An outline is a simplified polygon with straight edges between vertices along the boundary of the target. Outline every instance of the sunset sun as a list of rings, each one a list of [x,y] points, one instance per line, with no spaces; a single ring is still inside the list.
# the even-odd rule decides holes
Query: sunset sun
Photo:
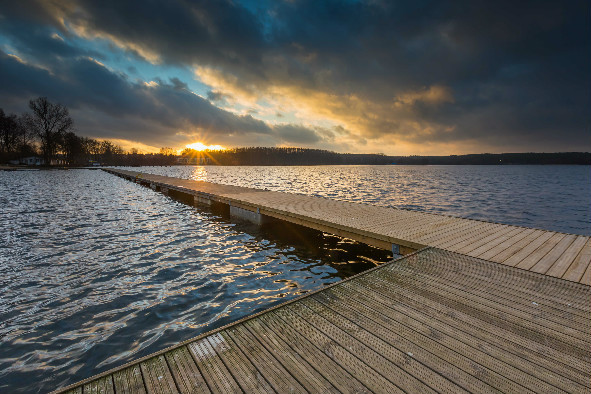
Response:
[[[196,142],[194,143],[188,144],[187,143],[186,148],[192,149],[197,151],[214,150],[225,150],[226,148],[220,145],[206,145],[201,142]]]

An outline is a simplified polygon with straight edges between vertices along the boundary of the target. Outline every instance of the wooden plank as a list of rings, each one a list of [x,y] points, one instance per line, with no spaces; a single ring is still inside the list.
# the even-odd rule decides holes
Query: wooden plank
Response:
[[[443,331],[433,331],[425,330],[424,321],[423,317],[415,314],[411,317],[405,313],[405,307],[399,308],[399,313],[393,310],[386,304],[380,303],[385,300],[381,298],[373,299],[373,293],[367,294],[361,289],[356,293],[348,295],[341,287],[330,292],[341,293],[342,300],[350,296],[350,301],[362,306],[364,313],[376,318],[381,315],[385,321],[385,324],[400,332],[404,332],[406,337],[410,338],[431,351],[437,352],[441,358],[471,374],[478,377],[486,383],[504,392],[535,392],[523,386],[523,382],[512,380],[511,377],[520,375],[517,371],[512,370],[508,365],[501,363],[475,347],[456,339],[457,333],[453,335],[443,335]],[[507,367],[514,375],[507,376]],[[421,326],[415,318],[423,319]],[[404,323],[404,327],[394,322]]]
[[[347,297],[354,297],[364,298],[364,291],[356,286],[361,286],[379,292],[372,294],[371,300],[378,300],[383,305],[412,317],[413,321],[420,321],[427,326],[436,326],[440,331],[445,331],[447,326],[455,327],[455,331],[462,332],[470,328],[471,335],[481,338],[485,338],[487,342],[500,344],[503,348],[521,352],[527,360],[538,360],[535,362],[543,366],[549,358],[554,368],[561,368],[576,374],[589,368],[589,364],[576,357],[566,353],[561,354],[546,343],[542,343],[538,340],[539,336],[524,336],[522,331],[517,332],[506,329],[504,325],[499,325],[489,320],[485,320],[456,309],[447,305],[436,302],[421,295],[402,288],[397,288],[393,291],[388,292],[388,299],[381,295],[384,288],[380,284],[361,278],[353,283],[345,283],[337,291],[352,290],[356,292]],[[400,310],[397,305],[398,301],[403,305],[411,305],[414,310],[421,311],[422,315],[418,314],[407,308]],[[438,321],[444,322],[443,327]]]
[[[473,291],[484,291],[499,297],[505,297],[516,302],[529,305],[533,300],[542,308],[546,308],[561,319],[574,317],[582,324],[588,321],[591,311],[591,304],[585,299],[580,299],[580,286],[567,284],[560,281],[547,279],[542,287],[540,283],[540,276],[531,272],[522,270],[515,270],[505,266],[479,260],[474,261],[470,257],[454,255],[454,259],[439,258],[436,264],[423,264],[419,261],[414,261],[413,266],[416,276],[435,276],[445,283],[457,283]],[[556,293],[556,287],[560,287],[561,291]],[[519,282],[519,286],[513,285],[515,281]]]
[[[122,370],[118,371],[113,374],[113,378],[115,386],[115,390],[117,394],[141,394],[146,392],[141,371],[139,365],[136,364]]]
[[[427,333],[434,329],[441,333],[447,333],[450,338],[436,335],[437,341],[445,345],[483,365],[489,365],[489,368],[515,380],[519,383],[526,377],[519,378],[520,372],[506,365],[513,365],[527,372],[528,379],[532,376],[537,376],[537,379],[545,380],[559,370],[555,362],[548,365],[541,347],[539,356],[523,358],[512,356],[507,353],[508,340],[516,339],[520,343],[526,338],[519,335],[511,334],[505,338],[497,335],[499,326],[493,322],[480,321],[476,320],[468,326],[458,325],[454,318],[449,318],[440,312],[436,315],[437,319],[431,318],[432,312],[426,313],[430,308],[425,309],[424,306],[431,304],[431,300],[422,306],[414,301],[411,304],[417,306],[423,313],[419,314],[403,305],[399,307],[392,304],[379,295],[368,299],[362,292],[348,297],[371,304],[377,301],[388,307],[384,310],[378,309],[381,313],[403,322],[416,330]],[[563,365],[562,370],[584,381],[583,374],[572,369],[572,365]],[[488,336],[486,341],[480,340],[482,334],[481,325],[490,325],[493,336]],[[539,382],[532,378],[528,384],[531,389],[538,391],[535,387]],[[496,361],[488,359],[486,355],[496,355],[497,360],[502,360],[504,364],[500,365]],[[531,354],[531,350],[539,347],[534,340],[534,347],[526,350],[523,354]],[[580,360],[575,359],[576,365],[580,365],[583,369],[588,368]],[[433,303],[435,310],[442,308],[444,306]],[[400,312],[392,314],[388,310],[392,308]],[[546,386],[548,392],[552,392],[551,388]],[[532,360],[536,360],[536,364],[530,364]],[[546,365],[547,371],[540,367]],[[407,303],[407,298],[405,297],[403,302]],[[401,312],[407,317],[402,317]],[[496,382],[495,387],[501,382]],[[557,353],[554,349],[551,353]],[[455,328],[450,329],[450,325]]]
[[[292,327],[302,335],[309,339],[316,347],[328,355],[343,368],[352,374],[356,379],[360,381],[373,392],[403,393],[403,391],[367,365],[348,350],[344,348],[310,324],[289,311],[281,309],[272,313],[283,319],[286,324]]]
[[[591,267],[591,239],[588,239],[585,244],[581,250],[574,259],[574,260],[563,275],[563,278],[572,281],[584,283],[582,280],[583,275],[588,268]],[[584,284],[590,284],[589,282]]]
[[[458,224],[463,222],[464,220],[452,217],[447,217],[443,216],[441,220],[428,226],[424,228],[418,228],[411,232],[407,234],[408,237],[417,240],[423,237],[435,234],[436,233],[450,231],[458,226]]]
[[[369,367],[374,370],[401,389],[405,392],[435,393],[435,391],[420,380],[402,369],[397,365],[378,353],[368,346],[333,324],[322,316],[314,312],[314,310],[309,308],[307,302],[303,302],[294,305],[290,305],[289,308],[304,320],[360,359]]]
[[[551,238],[555,234],[551,232],[542,232],[536,238],[520,248],[516,253],[512,253],[508,255],[506,259],[502,261],[504,265],[515,266],[521,262],[525,258],[531,255],[535,250],[541,246]],[[494,257],[493,261],[500,261],[495,258]]]
[[[573,243],[576,240],[577,236],[573,235],[565,235],[556,245],[556,246],[550,249],[547,254],[538,261],[530,270],[533,272],[543,273],[547,273],[550,269],[567,250]],[[559,274],[554,276],[560,277],[566,269],[566,266],[562,269],[558,267]],[[574,256],[570,258],[570,262],[573,262]],[[577,252],[580,251],[581,248],[578,248]],[[564,265],[568,264],[565,261]]]
[[[387,377],[391,380],[393,379],[402,386],[405,391],[413,391],[416,387],[421,392],[433,391],[431,387],[436,388],[437,392],[450,393],[454,393],[468,392],[458,385],[449,380],[425,365],[416,359],[414,353],[401,351],[372,333],[377,328],[374,324],[368,331],[357,323],[363,318],[357,318],[354,322],[341,315],[330,308],[331,303],[324,304],[313,298],[305,299],[301,303],[311,310],[316,316],[320,316],[339,330],[344,333],[346,333],[359,342],[386,359],[386,363],[391,363],[397,366],[403,370],[405,375],[414,376],[418,381],[413,380],[409,381],[408,377],[404,376],[400,379],[397,378],[398,371]],[[424,387],[425,381],[430,387]],[[412,350],[416,349],[420,351],[416,346]]]
[[[470,250],[466,249],[465,254],[476,257],[490,250],[499,245],[501,245],[514,238],[518,238],[520,234],[527,231],[526,229],[519,227],[515,227],[506,233],[494,239],[490,240],[485,243],[478,246]]]
[[[365,213],[365,219],[356,223],[352,223],[351,226],[354,226],[368,232],[386,235],[387,231],[393,232],[397,228],[409,226],[409,221],[412,220],[407,213],[400,214],[396,216],[384,215],[377,216],[370,213]],[[367,224],[363,222],[371,222]]]
[[[492,280],[492,275],[487,279],[473,280],[471,276],[464,274],[466,268],[454,275],[453,271],[460,269],[440,260],[438,265],[445,267],[446,271],[433,272],[429,270],[401,267],[391,272],[396,284],[398,280],[398,276],[402,277],[412,272],[412,278],[407,279],[427,286],[434,292],[441,293],[442,295],[453,294],[457,300],[471,300],[476,307],[484,306],[496,309],[505,314],[516,316],[520,319],[525,319],[534,321],[536,325],[547,327],[553,330],[557,329],[578,338],[585,340],[589,333],[580,330],[589,320],[589,315],[583,316],[566,314],[552,306],[547,306],[537,297],[533,298],[535,302],[529,297],[524,298],[512,291],[507,293],[499,288],[496,280]],[[393,280],[385,274],[375,279],[387,281]]]
[[[83,390],[84,394],[115,394],[113,380],[113,376],[109,375],[102,378],[98,379],[83,386]]]
[[[245,328],[241,326],[237,326],[227,330],[228,334],[249,357],[252,362],[265,377],[274,390],[280,393],[285,392],[302,393],[307,391],[301,385],[277,360],[273,355],[264,348],[256,338]]]
[[[146,387],[148,393],[178,393],[178,390],[166,362],[164,355],[159,355],[141,363],[140,366]]]
[[[473,251],[484,246],[484,247],[488,248],[490,244],[495,242],[499,238],[501,238],[509,234],[515,233],[516,228],[512,226],[507,226],[503,228],[496,232],[481,239],[468,244],[458,249],[456,248],[459,247],[455,245],[451,248],[453,248],[455,252],[464,254],[468,255],[472,255],[472,251]],[[517,228],[517,231],[522,231],[522,229]]]
[[[449,242],[444,246],[441,247],[455,252],[465,247],[486,239],[494,238],[503,234],[511,228],[508,226],[492,226],[488,225],[487,229],[472,236],[469,236],[461,239],[457,239]]]
[[[461,392],[463,388],[471,392],[489,393],[498,391],[464,370],[457,367],[450,357],[458,357],[429,337],[425,337],[423,342],[419,333],[410,329],[396,321],[391,321],[378,312],[361,304],[353,305],[354,303],[345,299],[341,300],[332,293],[328,294],[323,293],[315,294],[312,298],[317,302],[332,310],[363,328],[365,332],[373,334],[389,344],[393,349],[387,354],[394,360],[398,359],[397,355],[392,355],[391,352],[400,351],[403,356],[403,362],[410,368],[414,367],[415,360],[448,380],[459,387],[457,392]],[[424,381],[433,382],[438,391],[447,392],[449,387],[446,383],[439,384],[436,379],[430,379],[425,377]],[[352,330],[352,334],[357,334],[358,330]],[[467,368],[468,370],[472,370],[471,366]],[[414,373],[422,373],[420,370]],[[470,365],[469,361],[466,365]]]
[[[411,239],[415,238],[413,234],[418,232],[420,233],[432,231],[432,230],[449,223],[454,220],[443,216],[426,215],[420,220],[412,215],[409,214],[409,218],[403,223],[393,227],[390,226],[380,229],[375,230],[388,236]]]
[[[463,241],[472,241],[475,239],[479,239],[483,238],[493,232],[498,231],[498,227],[494,225],[489,224],[475,221],[474,226],[461,232],[455,234],[449,237],[444,240],[435,242],[432,244],[440,248],[446,249],[459,243]]]
[[[551,237],[545,242],[537,248],[530,254],[523,258],[520,262],[515,265],[518,268],[529,270],[539,261],[551,251],[565,236],[565,234],[557,233],[553,233]]]
[[[522,251],[526,247],[546,233],[545,231],[536,229],[526,236],[520,240],[511,245],[501,249],[498,253],[492,256],[488,256],[487,260],[508,265],[505,261],[512,256]]]
[[[166,353],[165,356],[170,367],[171,372],[181,393],[210,393],[210,391],[194,360],[190,354],[187,346],[181,347]]]
[[[198,367],[202,374],[210,390],[214,393],[242,393],[242,390],[228,369],[219,357],[214,349],[206,338],[205,338],[187,345],[196,362]]]
[[[473,256],[481,259],[490,260],[495,256],[504,251],[507,250],[520,242],[537,230],[527,228],[522,232],[510,237],[510,238],[499,244],[495,246],[489,250],[478,255],[473,254]]]
[[[461,240],[476,237],[481,237],[481,233],[488,231],[493,227],[489,224],[484,223],[476,221],[470,220],[465,227],[463,225],[459,231],[452,231],[440,237],[429,240],[420,240],[427,245],[440,247],[453,245],[457,243]]]
[[[580,281],[580,283],[587,285],[591,285],[591,265],[590,263],[587,267],[587,268]]]
[[[445,303],[455,308],[465,310],[483,320],[493,321],[498,319],[507,329],[518,331],[530,330],[533,335],[543,335],[546,342],[552,345],[557,350],[588,357],[591,363],[591,356],[586,349],[591,343],[591,338],[583,332],[550,320],[539,317],[538,309],[532,303],[530,313],[488,299],[481,296],[476,296],[468,292],[456,289],[452,286],[441,285],[433,281],[419,281],[416,275],[410,276],[405,275],[403,283],[397,271],[382,270],[376,280],[382,280],[386,282],[393,281],[400,286],[414,286],[415,292],[423,294],[434,299],[438,299],[440,303]]]
[[[246,392],[269,393],[276,393],[273,389],[262,374],[261,374],[248,358],[253,356],[249,351],[246,356],[239,347],[225,331],[222,331],[206,338],[215,349],[226,365],[232,369],[232,374],[241,387]],[[272,364],[272,358],[267,361]]]
[[[457,235],[465,233],[472,231],[475,227],[480,227],[480,222],[472,220],[462,220],[458,219],[453,227],[448,230],[444,229],[435,232],[427,236],[421,237],[417,237],[417,241],[425,244],[426,245],[432,245],[439,244],[445,242],[451,238],[457,238]]]
[[[297,331],[290,326],[283,323],[283,321],[272,313],[268,313],[256,319],[272,330],[283,338],[290,344],[291,348],[309,363],[317,372],[322,374],[339,392],[348,393],[369,393],[370,391],[358,380],[332,358],[332,353],[327,353],[320,349],[313,343],[309,339],[304,337]]]
[[[450,235],[458,232],[476,224],[473,220],[464,220],[456,218],[456,220],[452,221],[446,226],[444,226],[433,231],[422,235],[418,235],[414,236],[417,242],[422,242],[428,244],[437,240],[441,240]]]
[[[296,351],[291,348],[287,342],[273,331],[268,329],[259,319],[253,319],[245,322],[244,326],[254,335],[258,335],[258,338],[268,351],[273,353],[283,366],[310,392],[336,393],[343,392],[338,390],[327,380],[310,364],[301,356]]]
[[[334,288],[322,295],[315,295],[315,298],[329,296],[333,300],[335,292],[340,299],[337,307],[348,307],[361,312],[363,316],[367,316],[392,331],[397,332],[428,350],[437,354],[441,358],[498,389],[511,392],[528,391],[522,384],[537,392],[556,392],[556,385],[573,392],[584,392],[585,373],[571,371],[567,365],[558,374],[556,363],[546,363],[548,368],[544,367],[545,356],[530,358],[531,349],[525,348],[525,357],[521,358],[519,346],[510,348],[514,353],[507,353],[507,343],[503,338],[490,335],[482,337],[483,332],[474,326],[458,324],[452,319],[439,319],[445,316],[435,311],[437,319],[432,318],[432,313],[423,313],[423,309],[408,308],[407,304],[390,303],[387,299],[373,293],[370,297],[363,292],[358,292],[355,285],[356,291],[351,294],[350,289]],[[532,363],[532,360],[541,360],[542,364]],[[575,380],[563,376],[565,375],[573,376]],[[542,384],[541,379],[547,382]],[[550,379],[553,383],[547,384]]]

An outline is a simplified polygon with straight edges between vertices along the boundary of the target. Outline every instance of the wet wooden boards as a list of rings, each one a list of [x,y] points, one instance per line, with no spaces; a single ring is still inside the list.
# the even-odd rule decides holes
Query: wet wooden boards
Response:
[[[440,393],[495,392],[530,393],[587,393],[591,391],[591,287],[529,271],[430,247],[290,302],[82,382],[66,389],[68,393],[302,393],[337,392]]]

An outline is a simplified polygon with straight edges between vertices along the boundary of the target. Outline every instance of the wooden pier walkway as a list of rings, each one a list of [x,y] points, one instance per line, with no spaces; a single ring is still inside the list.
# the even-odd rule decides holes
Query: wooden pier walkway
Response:
[[[166,177],[110,168],[107,171],[173,196],[189,198],[196,203],[229,205],[231,214],[259,223],[273,217],[396,251],[406,256],[310,294],[57,391],[61,393],[318,393],[333,392],[356,393],[590,393],[591,387],[591,243],[589,237],[321,198]]]
[[[235,209],[261,217],[273,217],[342,236],[389,250],[393,248],[402,255],[426,247],[435,247],[498,263],[581,283],[591,285],[591,237],[454,217],[414,211],[382,207],[358,203],[340,201],[319,197],[216,184],[116,169],[106,169],[106,171],[169,193],[181,193],[195,196],[195,202],[230,204]]]
[[[323,393],[332,392],[355,393],[589,393],[591,389],[591,303],[591,286],[584,285],[435,248],[427,248],[272,309],[97,376],[65,389],[69,393]]]

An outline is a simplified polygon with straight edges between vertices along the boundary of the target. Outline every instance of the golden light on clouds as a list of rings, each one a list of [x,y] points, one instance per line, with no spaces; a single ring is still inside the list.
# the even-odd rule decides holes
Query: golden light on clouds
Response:
[[[341,94],[311,87],[301,86],[288,80],[281,84],[246,84],[234,75],[212,67],[197,67],[193,70],[196,78],[216,91],[223,93],[231,105],[239,104],[247,108],[255,109],[259,117],[277,113],[289,114],[290,122],[318,129],[329,129],[330,133],[321,135],[322,142],[339,151],[371,152],[382,151],[389,153],[406,154],[424,150],[424,140],[433,136],[448,133],[454,129],[454,125],[444,125],[425,119],[417,118],[416,109],[418,104],[431,107],[438,107],[445,104],[452,104],[456,101],[452,90],[449,86],[435,84],[401,92],[393,92],[391,99],[374,100],[370,97],[353,93]],[[266,121],[274,125],[283,120],[270,117]]]
[[[449,87],[438,85],[434,85],[432,86],[415,91],[406,92],[398,96],[395,102],[395,106],[399,107],[405,105],[412,105],[418,102],[423,102],[428,104],[437,105],[444,103],[452,103],[455,101],[451,90]]]
[[[126,151],[136,148],[140,153],[158,153],[160,150],[160,148],[137,141],[133,141],[124,139],[109,138],[108,140],[114,144],[122,147]],[[101,138],[96,138],[99,140],[104,140]]]

